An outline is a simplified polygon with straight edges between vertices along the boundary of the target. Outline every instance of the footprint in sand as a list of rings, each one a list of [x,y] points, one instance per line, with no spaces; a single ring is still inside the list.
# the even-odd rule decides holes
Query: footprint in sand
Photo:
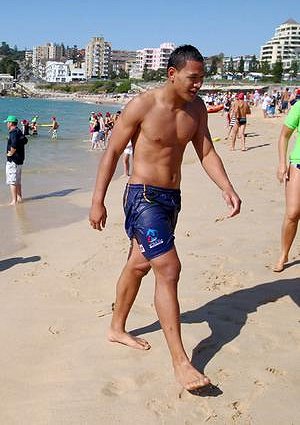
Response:
[[[277,376],[279,375],[282,376],[286,375],[286,372],[282,371],[279,370],[273,367],[267,367],[265,370],[274,375]]]
[[[102,388],[101,392],[105,395],[110,397],[117,396],[121,395],[124,391],[122,391],[122,389],[120,385],[120,383],[113,382],[109,382]]]

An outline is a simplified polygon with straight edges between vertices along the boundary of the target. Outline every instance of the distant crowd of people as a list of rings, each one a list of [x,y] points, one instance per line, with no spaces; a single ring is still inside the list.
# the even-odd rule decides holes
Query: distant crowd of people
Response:
[[[258,90],[250,91],[245,93],[241,92],[237,93],[229,91],[227,92],[208,93],[202,97],[209,111],[215,106],[223,105],[223,115],[225,115],[226,125],[228,131],[225,139],[231,140],[231,150],[235,150],[235,144],[237,136],[241,139],[242,151],[247,150],[245,144],[245,131],[247,120],[246,116],[251,113],[251,107],[261,107],[264,118],[272,118],[287,113],[300,97],[300,89],[291,90],[288,88],[278,90],[271,92],[263,92]]]
[[[121,113],[121,111],[118,111],[114,114],[107,112],[103,114],[100,112],[91,112],[89,119],[89,123],[90,141],[91,143],[90,150],[99,149],[106,150],[111,134],[114,125]]]
[[[102,150],[106,150],[110,139],[113,128],[121,113],[120,110],[113,114],[107,111],[104,115],[100,112],[96,113],[92,111],[89,120],[90,142],[90,150],[100,149]],[[123,166],[123,177],[130,177],[131,167],[131,160],[133,153],[133,149],[131,141],[129,141],[124,151],[122,160]]]
[[[20,121],[21,125],[21,130],[24,136],[30,135],[35,136],[39,135],[38,134],[38,121],[39,115],[35,115],[30,121],[26,119],[24,119]],[[49,132],[51,134],[51,138],[53,139],[57,139],[59,124],[55,116],[51,116],[51,123],[49,124],[42,124],[43,126],[50,127]]]

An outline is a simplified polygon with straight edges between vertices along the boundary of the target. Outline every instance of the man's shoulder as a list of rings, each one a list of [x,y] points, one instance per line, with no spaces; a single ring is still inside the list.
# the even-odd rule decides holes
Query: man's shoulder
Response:
[[[9,132],[9,138],[12,139],[18,139],[19,133],[20,130],[17,127],[13,129]]]
[[[207,111],[207,109],[203,100],[201,97],[197,96],[190,104],[194,111],[195,110],[197,112],[203,112]]]
[[[129,110],[140,112],[144,110],[149,109],[155,102],[156,97],[153,89],[148,91],[140,94],[135,97],[127,104],[125,109],[128,111]]]

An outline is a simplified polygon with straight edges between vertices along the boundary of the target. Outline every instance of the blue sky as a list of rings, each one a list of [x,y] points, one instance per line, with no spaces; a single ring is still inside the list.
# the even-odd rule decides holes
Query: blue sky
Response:
[[[195,45],[206,56],[222,52],[226,55],[258,54],[260,46],[270,39],[274,34],[275,27],[292,17],[300,23],[300,0],[230,0],[226,1],[178,0],[169,1],[159,0],[129,0],[125,1],[111,0],[104,1],[94,0],[60,0],[42,1],[32,0],[26,1],[14,0],[13,7],[1,6],[0,41],[6,41],[12,48],[15,44],[22,49],[26,47],[31,49],[35,45],[40,45],[51,41],[68,45],[76,44],[80,47],[84,47],[92,36],[103,35],[106,40],[112,42],[112,48],[134,50],[145,47],[158,47],[163,41],[172,41],[178,45],[188,43]]]

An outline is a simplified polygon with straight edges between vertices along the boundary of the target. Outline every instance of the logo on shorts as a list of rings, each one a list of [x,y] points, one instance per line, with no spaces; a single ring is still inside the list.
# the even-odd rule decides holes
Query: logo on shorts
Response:
[[[144,246],[141,244],[139,244],[140,252],[143,253],[145,252]]]
[[[146,235],[148,244],[150,249],[154,247],[163,243],[163,240],[158,238],[158,231],[155,229],[151,229],[150,227],[147,231]]]

